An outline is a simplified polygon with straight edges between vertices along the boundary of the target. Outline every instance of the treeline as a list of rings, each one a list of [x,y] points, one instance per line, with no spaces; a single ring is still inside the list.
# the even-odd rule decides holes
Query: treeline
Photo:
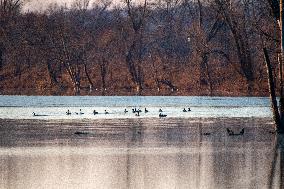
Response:
[[[90,7],[90,2],[86,0],[76,1],[69,7],[52,6],[43,13],[21,12],[22,2],[17,0],[0,0],[0,89],[2,94],[34,94],[65,95],[69,94],[112,95],[131,95],[135,94],[148,95],[227,95],[231,96],[244,95],[267,95],[267,77],[262,47],[268,47],[276,75],[278,69],[277,60],[277,54],[279,47],[279,30],[267,0],[213,0],[209,1],[171,0],[162,0],[155,2],[145,0],[141,3],[129,0],[124,0],[124,7],[111,8],[107,1]]]

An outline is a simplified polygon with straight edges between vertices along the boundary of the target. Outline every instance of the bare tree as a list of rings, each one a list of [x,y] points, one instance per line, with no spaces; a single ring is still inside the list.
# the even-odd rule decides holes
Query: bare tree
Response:
[[[80,51],[81,47],[80,43],[76,40],[81,40],[72,35],[72,28],[70,24],[70,21],[67,15],[63,12],[59,12],[57,17],[55,18],[51,32],[49,35],[49,44],[55,60],[64,67],[69,76],[71,82],[73,86],[74,92],[76,95],[80,93],[81,84],[80,86],[81,76],[81,65],[83,65],[81,61],[82,55],[83,55]]]
[[[232,34],[233,38],[234,39],[238,57],[239,59],[241,71],[242,73],[245,77],[247,81],[248,92],[249,94],[252,92],[254,77],[253,69],[252,60],[248,38],[247,33],[245,29],[245,22],[243,19],[242,22],[238,21],[238,15],[237,13],[235,17],[232,9],[230,9],[231,5],[229,1],[223,0],[215,0],[215,2],[223,17]]]
[[[280,93],[279,108],[278,110],[276,95],[275,91],[276,87],[275,83],[276,79],[273,75],[272,72],[272,67],[270,61],[269,55],[267,50],[265,46],[263,50],[265,57],[269,81],[269,86],[271,102],[271,106],[276,127],[277,131],[280,132],[284,132],[284,101],[283,80],[283,72],[284,50],[284,27],[283,22],[284,18],[283,9],[283,0],[279,0],[281,1],[279,2],[276,0],[267,0],[270,6],[273,13],[274,17],[278,22],[279,27],[281,34],[281,49],[279,63],[279,67]]]
[[[142,64],[143,48],[142,50],[143,42],[142,40],[143,36],[143,27],[145,20],[147,8],[147,0],[144,0],[144,4],[139,6],[133,4],[132,0],[125,0],[125,2],[127,6],[127,10],[130,21],[132,25],[132,28],[134,32],[134,36],[132,42],[132,43],[127,53],[126,58],[127,66],[133,81],[136,87],[136,90],[139,94],[143,88],[143,75]]]
[[[223,60],[230,62],[229,56],[218,44],[216,39],[219,33],[224,32],[224,28],[225,24],[222,18],[221,19],[220,9],[214,12],[212,10],[212,15],[209,15],[210,23],[203,21],[209,18],[204,18],[203,9],[203,5],[201,1],[198,1],[198,7],[197,9],[198,15],[190,31],[189,35],[190,43],[192,44],[200,62],[199,64],[200,70],[200,89],[202,89],[202,85],[208,86],[207,88],[209,96],[213,95],[214,89],[214,81],[212,77],[213,67],[212,65],[209,65],[210,60],[217,57],[221,58]],[[207,9],[210,7],[206,7]]]
[[[54,7],[44,14],[38,13],[27,13],[21,12],[17,9],[11,14],[2,8],[0,22],[0,66],[5,61],[5,69],[0,70],[4,79],[0,80],[7,85],[4,80],[18,76],[20,85],[27,86],[25,78],[30,67],[33,72],[43,73],[49,80],[45,81],[35,80],[36,87],[49,84],[53,91],[60,89],[71,89],[77,95],[85,89],[97,88],[96,84],[103,89],[110,88],[117,90],[126,89],[129,93],[134,87],[139,94],[144,90],[152,88],[160,88],[162,94],[170,90],[175,91],[191,91],[196,94],[214,95],[219,91],[238,91],[229,87],[229,81],[236,81],[240,82],[246,79],[248,86],[246,92],[250,92],[252,88],[262,90],[265,81],[258,83],[259,70],[263,72],[264,65],[258,64],[252,64],[263,60],[261,43],[261,37],[255,38],[261,33],[265,38],[264,45],[271,50],[272,42],[266,42],[270,39],[278,43],[277,37],[272,36],[271,24],[260,24],[256,27],[256,20],[252,22],[251,11],[258,11],[259,18],[265,20],[268,15],[267,10],[263,12],[260,8],[265,0],[257,1],[255,10],[252,7],[251,0],[232,1],[218,0],[211,1],[201,0],[174,0],[144,1],[124,0],[125,9],[117,7],[113,9],[107,9],[110,0],[101,0],[102,4],[92,7],[89,0],[75,0],[71,8]],[[273,67],[276,57],[274,52],[271,60]],[[7,0],[1,0],[2,7]],[[14,3],[21,1],[9,0]],[[282,86],[281,79],[278,83]],[[272,6],[266,2],[266,6]],[[254,94],[260,94],[258,90]],[[255,34],[256,30],[259,34]]]
[[[22,0],[0,0],[0,69],[2,68],[4,59],[3,61],[3,59],[5,50],[5,41],[7,40],[7,36],[9,32],[9,27],[8,25],[15,21],[16,16],[18,15],[22,4]]]

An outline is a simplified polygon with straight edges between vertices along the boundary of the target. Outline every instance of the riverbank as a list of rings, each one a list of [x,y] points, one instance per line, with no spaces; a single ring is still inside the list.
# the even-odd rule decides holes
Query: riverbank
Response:
[[[80,95],[101,96],[132,96],[134,95],[149,96],[230,96],[234,97],[241,96],[269,96],[267,79],[255,80],[251,84],[249,92],[246,79],[238,74],[234,73],[231,68],[225,69],[212,78],[211,85],[211,90],[208,81],[200,78],[203,73],[200,73],[199,68],[191,65],[188,65],[176,72],[163,72],[159,82],[157,84],[157,78],[154,77],[150,68],[145,67],[144,73],[149,73],[147,78],[145,77],[142,85],[143,89],[138,93],[134,84],[124,64],[120,63],[112,67],[105,79],[106,84],[103,87],[101,79],[99,76],[100,71],[98,67],[95,66],[91,68],[89,74],[93,76],[93,85],[91,89],[87,78],[83,75],[80,82]],[[70,79],[66,73],[62,74],[58,79],[58,83],[53,83],[45,66],[34,66],[23,69],[20,75],[14,75],[14,68],[12,67],[3,68],[0,72],[0,95],[57,95],[62,96],[71,95],[75,95],[74,87]]]

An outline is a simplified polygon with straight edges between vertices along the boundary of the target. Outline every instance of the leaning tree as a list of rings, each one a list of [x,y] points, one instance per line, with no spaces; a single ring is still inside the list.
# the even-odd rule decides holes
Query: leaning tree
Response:
[[[284,49],[284,40],[283,36],[284,32],[283,17],[284,17],[283,12],[283,0],[277,1],[279,0],[267,0],[270,6],[273,13],[274,18],[277,20],[281,35],[281,50],[280,52],[278,62],[279,60],[279,79],[280,87],[279,94],[280,92],[279,105],[278,107],[276,96],[276,87],[275,82],[276,78],[273,77],[272,67],[271,64],[269,56],[268,51],[265,46],[263,49],[265,57],[268,75],[269,83],[269,87],[271,102],[271,106],[273,113],[273,118],[276,126],[276,130],[279,132],[284,132],[284,101],[283,80],[283,71]]]

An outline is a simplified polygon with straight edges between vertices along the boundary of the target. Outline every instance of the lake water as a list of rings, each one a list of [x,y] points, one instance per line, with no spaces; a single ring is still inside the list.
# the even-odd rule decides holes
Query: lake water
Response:
[[[150,118],[157,117],[161,108],[168,117],[184,118],[197,117],[272,117],[269,107],[269,99],[260,97],[156,97],[158,96],[148,97],[134,96],[122,97],[118,96],[114,97],[106,97],[74,96],[70,97],[66,96],[61,97],[55,96],[0,96],[0,118],[9,119],[92,119],[102,119],[125,118],[136,118],[135,114],[130,113],[132,108],[139,108],[144,111],[145,106],[149,111],[147,114],[143,113],[138,117],[145,118]],[[185,113],[181,110],[190,107],[192,111]],[[70,110],[72,114],[68,116],[66,114],[66,110]],[[77,115],[76,112],[80,113],[80,109],[85,114]],[[93,111],[95,110],[100,113],[94,116]],[[111,114],[105,115],[104,113],[106,109]],[[33,112],[39,115],[45,115],[43,116],[33,116]],[[124,109],[128,109],[129,113],[124,113]]]
[[[103,189],[143,189],[170,189],[175,188],[180,189],[249,188],[283,188],[282,172],[284,168],[283,138],[271,133],[273,129],[273,123],[270,117],[269,102],[268,98],[170,97],[46,97],[0,96],[0,188],[7,189],[66,189],[88,188]],[[135,107],[141,109],[145,107],[149,108],[149,114],[142,113],[140,117],[122,111],[126,108],[130,110]],[[228,128],[239,134],[241,128],[245,129],[244,135],[229,136],[226,130]],[[66,108],[73,112],[81,110],[86,114],[65,116]],[[91,113],[93,109],[103,112],[106,108],[110,113],[109,115],[101,114],[95,116]],[[162,108],[169,117],[163,118],[158,118],[158,108]],[[183,107],[191,107],[192,112],[182,112]],[[32,112],[48,116],[32,116]]]

